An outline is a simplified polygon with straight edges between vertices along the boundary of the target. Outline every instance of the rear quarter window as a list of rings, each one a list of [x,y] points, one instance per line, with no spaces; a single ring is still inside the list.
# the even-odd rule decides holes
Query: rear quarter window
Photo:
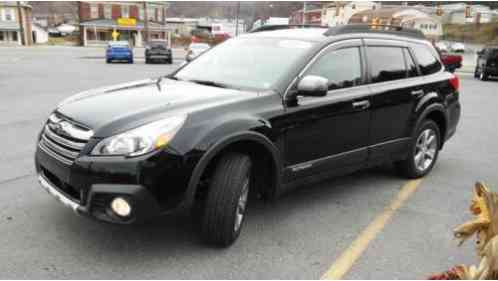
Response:
[[[419,44],[411,46],[421,72],[424,75],[429,75],[437,72],[441,70],[442,66],[439,61],[435,56],[435,54],[431,51],[429,47],[425,45],[417,45]]]

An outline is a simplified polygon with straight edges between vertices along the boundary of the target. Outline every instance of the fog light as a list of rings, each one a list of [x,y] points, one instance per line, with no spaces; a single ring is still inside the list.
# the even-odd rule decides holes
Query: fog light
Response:
[[[127,200],[121,197],[117,197],[111,201],[111,208],[113,211],[113,212],[122,217],[125,217],[130,215],[131,211],[131,207]]]

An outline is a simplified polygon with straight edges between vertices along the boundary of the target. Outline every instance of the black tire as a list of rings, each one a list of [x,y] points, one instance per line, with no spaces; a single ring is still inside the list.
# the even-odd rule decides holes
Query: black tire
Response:
[[[108,64],[110,64],[112,61],[113,60],[107,59],[106,62]]]
[[[441,137],[440,130],[438,126],[434,121],[430,120],[426,120],[421,123],[421,125],[417,128],[416,132],[412,138],[409,149],[408,157],[404,160],[395,163],[395,166],[402,176],[412,179],[417,178],[423,177],[431,171],[437,160],[438,155],[441,142]],[[435,137],[434,143],[432,147],[433,149],[435,147],[430,163],[426,162],[426,153],[433,152],[428,149],[422,152],[419,148],[419,141],[423,136],[421,135],[426,133],[424,132],[433,132]],[[418,156],[421,151],[424,163],[418,162],[421,165],[417,166],[416,154]],[[421,166],[426,166],[422,170]]]
[[[151,61],[147,58],[145,58],[145,64],[149,64],[150,62]]]
[[[172,59],[168,59],[167,63],[170,64],[174,63],[173,62],[173,60]]]
[[[479,76],[478,67],[476,66],[474,73],[474,78],[479,78]]]
[[[251,159],[246,155],[238,153],[231,153],[224,156],[220,159],[212,176],[206,200],[204,206],[204,211],[201,220],[201,230],[203,239],[208,243],[215,246],[226,247],[236,241],[241,231],[245,215],[248,195],[250,187],[251,171]],[[245,194],[246,198],[243,208],[238,207],[243,194]],[[242,216],[238,216],[240,212]]]
[[[479,79],[482,81],[487,81],[488,79],[488,75],[484,69],[481,69]]]

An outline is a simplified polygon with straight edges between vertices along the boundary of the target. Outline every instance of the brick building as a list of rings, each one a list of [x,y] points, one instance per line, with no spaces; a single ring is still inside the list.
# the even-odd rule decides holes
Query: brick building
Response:
[[[113,33],[118,35],[117,40],[123,40],[128,41],[134,46],[142,46],[147,39],[146,18],[148,19],[148,33],[150,39],[167,39],[169,31],[166,25],[166,14],[167,4],[163,2],[110,2],[104,1],[100,2],[86,1],[80,1],[79,6],[80,31],[81,41],[84,46],[99,44],[103,44],[109,41],[113,40]]]
[[[33,45],[32,22],[32,7],[23,1],[18,3],[14,1],[0,1],[0,44],[23,45]]]
[[[292,13],[289,17],[289,24],[302,24],[303,22],[303,15],[305,18],[304,24],[316,25],[320,25],[322,24],[322,20],[321,18],[322,14],[322,10],[320,9],[307,9],[303,14],[303,10],[302,9]]]

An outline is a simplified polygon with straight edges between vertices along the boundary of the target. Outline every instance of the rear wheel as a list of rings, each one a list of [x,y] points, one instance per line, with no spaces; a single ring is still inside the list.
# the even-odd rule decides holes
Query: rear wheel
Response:
[[[417,178],[422,177],[431,171],[437,159],[439,151],[441,137],[440,136],[440,131],[438,126],[433,120],[425,120],[418,129],[412,141],[407,159],[396,163],[396,165],[401,174],[409,178]]]
[[[479,78],[479,76],[478,67],[476,66],[474,73],[474,78]]]
[[[224,156],[220,159],[212,177],[204,207],[204,211],[201,221],[201,229],[203,238],[207,243],[218,246],[225,247],[230,245],[238,238],[244,221],[248,199],[249,191],[251,184],[251,159],[246,155],[238,153],[231,153]]]

